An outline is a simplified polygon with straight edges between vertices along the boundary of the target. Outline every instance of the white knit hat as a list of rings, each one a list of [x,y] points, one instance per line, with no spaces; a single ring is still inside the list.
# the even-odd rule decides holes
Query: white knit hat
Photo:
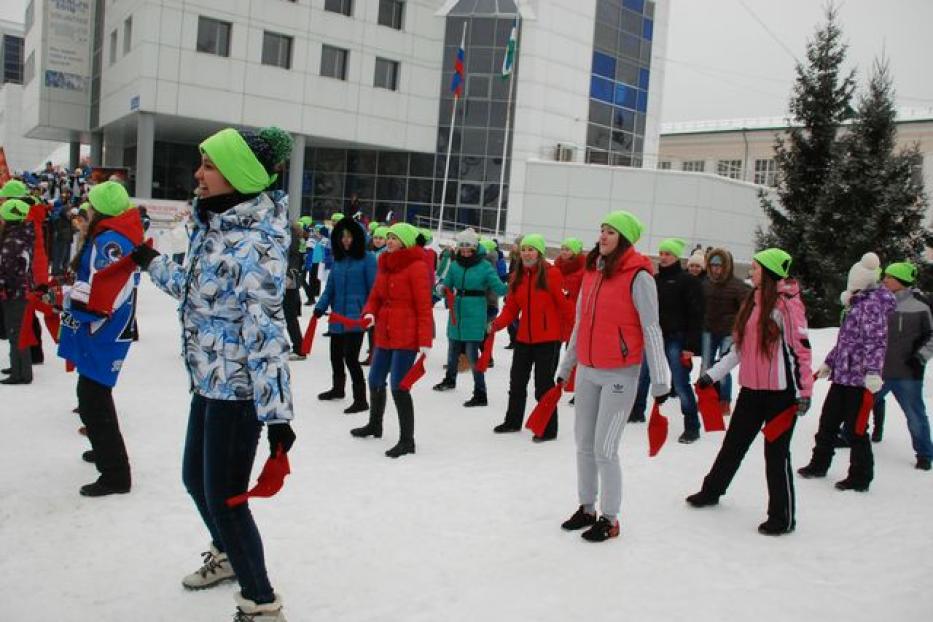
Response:
[[[455,237],[458,247],[466,247],[477,248],[479,241],[479,236],[473,228],[467,228],[467,229],[458,233]]]
[[[693,253],[688,259],[687,264],[688,267],[692,265],[697,265],[704,269],[705,269],[705,256],[702,251],[698,250]]]
[[[842,294],[841,299],[844,305],[847,304],[851,295],[860,290],[865,289],[878,282],[881,274],[879,257],[874,252],[868,252],[863,255],[860,261],[854,264],[850,269],[848,275],[846,291]]]

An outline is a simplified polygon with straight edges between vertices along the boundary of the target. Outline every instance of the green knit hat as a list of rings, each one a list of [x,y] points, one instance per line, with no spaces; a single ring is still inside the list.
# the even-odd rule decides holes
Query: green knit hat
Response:
[[[85,201],[81,203],[79,207],[79,211],[82,211],[87,212],[89,205],[90,204],[86,201]]]
[[[779,248],[769,248],[756,253],[753,257],[754,260],[771,273],[782,279],[787,277],[789,273],[789,269],[792,262],[792,257],[785,251]]]
[[[340,212],[336,212],[331,215],[330,219],[333,224],[335,224],[344,218],[346,218],[344,214]]]
[[[546,256],[546,242],[543,236],[539,234],[528,234],[521,239],[520,247],[529,246],[536,249],[542,256]]]
[[[313,224],[313,220],[311,216],[306,215],[300,217],[297,221],[299,225],[300,225],[304,228],[310,228]]]
[[[118,216],[130,208],[130,202],[128,194],[123,185],[114,181],[108,181],[94,186],[88,193],[88,199],[92,208],[97,212],[109,216]]]
[[[207,155],[225,178],[240,193],[257,193],[266,189],[277,179],[277,175],[269,172],[273,166],[285,160],[291,151],[292,144],[291,137],[280,128],[271,127],[262,129],[258,134],[248,131],[241,132],[229,127],[214,134],[200,144],[200,151]]]
[[[369,223],[368,228],[371,234],[374,231],[381,226],[379,222],[374,220]]]
[[[659,252],[667,252],[679,258],[682,257],[684,249],[686,245],[686,241],[680,238],[668,238],[659,243]]]
[[[15,198],[24,197],[29,195],[29,191],[26,185],[22,181],[15,179],[11,179],[4,184],[0,190],[0,198]]]
[[[400,222],[394,224],[389,228],[388,233],[395,235],[407,249],[415,246],[417,242],[417,238],[420,231],[408,223]]]
[[[582,242],[578,239],[573,237],[569,237],[562,241],[561,247],[565,247],[571,251],[575,255],[582,253],[583,246]]]
[[[609,213],[602,221],[601,224],[609,225],[617,231],[633,245],[639,240],[645,227],[638,218],[629,212],[622,210],[618,210]]]
[[[0,208],[0,219],[9,222],[22,222],[29,213],[30,207],[27,203],[18,199],[10,198],[5,201]]]
[[[494,240],[484,237],[479,239],[479,245],[483,247],[487,254],[492,253],[496,251],[496,244]]]
[[[391,229],[387,226],[378,226],[373,230],[372,237],[377,238],[385,238]]]
[[[890,265],[884,270],[884,274],[892,277],[903,283],[910,285],[914,283],[916,279],[918,270],[914,265],[908,262],[898,262]]]
[[[418,228],[418,233],[422,235],[424,239],[426,244],[429,244],[433,239],[433,235],[430,229],[422,228]]]

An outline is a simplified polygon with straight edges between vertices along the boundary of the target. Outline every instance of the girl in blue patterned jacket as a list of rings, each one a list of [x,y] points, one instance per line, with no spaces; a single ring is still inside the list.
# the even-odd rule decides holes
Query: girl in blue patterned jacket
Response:
[[[197,172],[196,228],[190,242],[189,259],[184,267],[142,245],[133,254],[157,286],[179,300],[183,353],[193,394],[183,458],[183,481],[212,537],[203,567],[182,580],[188,589],[202,589],[236,577],[239,583],[237,619],[283,622],[281,597],[275,594],[267,576],[261,538],[247,503],[230,508],[225,500],[246,490],[263,424],[267,425],[270,451],[289,450],[295,438],[289,423],[293,416],[283,304],[289,241],[287,206],[263,193],[275,180],[277,166],[286,159],[291,148],[291,137],[275,127],[257,133],[225,129],[201,142],[202,163]]]

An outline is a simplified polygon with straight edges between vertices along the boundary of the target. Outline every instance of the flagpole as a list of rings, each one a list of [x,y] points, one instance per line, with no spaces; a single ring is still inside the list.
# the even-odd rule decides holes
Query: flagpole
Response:
[[[508,78],[510,82],[507,101],[507,113],[503,146],[498,197],[497,206],[495,235],[499,234],[500,230],[504,185],[509,138],[509,131],[511,119],[511,109],[514,87],[515,64],[517,60],[518,50],[518,33],[520,16],[516,16],[515,24],[516,36],[516,45],[513,54],[512,68]]]
[[[442,186],[442,192],[437,230],[439,240],[442,232],[446,195],[446,189],[448,184],[450,163],[457,106],[460,96],[456,91],[454,95],[449,133],[444,176]],[[465,50],[465,38],[467,22],[464,22],[460,49]],[[465,90],[465,84],[462,84],[460,90]]]

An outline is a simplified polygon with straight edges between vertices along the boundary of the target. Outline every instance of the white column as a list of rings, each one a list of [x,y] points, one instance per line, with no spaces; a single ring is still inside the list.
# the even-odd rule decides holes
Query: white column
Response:
[[[300,216],[301,212],[303,193],[303,175],[306,145],[306,137],[302,134],[293,134],[293,145],[289,163],[288,174],[289,220],[294,221]]]
[[[154,141],[155,119],[153,113],[139,112],[137,116],[136,172],[135,196],[141,198],[152,198],[152,179],[154,156]]]

